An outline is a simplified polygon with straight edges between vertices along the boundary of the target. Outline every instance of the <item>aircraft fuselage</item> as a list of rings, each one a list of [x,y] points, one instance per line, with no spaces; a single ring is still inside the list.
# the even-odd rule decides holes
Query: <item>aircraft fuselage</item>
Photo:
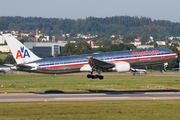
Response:
[[[76,72],[80,72],[80,68],[85,65],[87,65],[89,64],[87,59],[85,58],[90,56],[99,60],[104,61],[110,62],[114,63],[124,61],[128,62],[131,66],[131,67],[135,67],[146,66],[162,64],[168,62],[169,62],[177,58],[177,54],[173,53],[171,50],[163,48],[153,48],[151,49],[144,49],[136,50],[120,51],[112,52],[100,53],[92,54],[76,55],[60,57],[52,58],[46,58],[31,62],[24,64],[26,65],[30,65],[34,64],[35,66],[35,68],[20,68],[16,67],[17,70],[19,70],[44,73],[58,74]]]

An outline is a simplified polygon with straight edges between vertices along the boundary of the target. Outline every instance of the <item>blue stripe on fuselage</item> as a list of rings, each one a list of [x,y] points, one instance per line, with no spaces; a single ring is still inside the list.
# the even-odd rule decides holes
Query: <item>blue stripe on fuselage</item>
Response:
[[[169,55],[172,53],[160,53],[156,54],[152,54],[138,55],[133,55],[122,57],[112,57],[112,58],[110,57],[99,59],[103,61],[106,60],[115,60],[119,59],[132,58],[143,57],[158,56],[165,55]],[[84,60],[78,61],[80,60],[76,61],[64,62],[52,63],[44,64],[40,64],[38,65],[42,67],[45,66],[50,66],[57,65],[72,64],[83,63],[87,63],[88,61],[89,60]]]

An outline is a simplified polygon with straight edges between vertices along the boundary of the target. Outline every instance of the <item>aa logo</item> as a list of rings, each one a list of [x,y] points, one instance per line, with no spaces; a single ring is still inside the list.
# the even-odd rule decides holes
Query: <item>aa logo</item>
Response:
[[[20,57],[21,58],[25,58],[26,56],[30,58],[30,56],[26,48],[25,50],[24,47],[20,47],[20,50],[17,51],[16,59],[18,59]]]

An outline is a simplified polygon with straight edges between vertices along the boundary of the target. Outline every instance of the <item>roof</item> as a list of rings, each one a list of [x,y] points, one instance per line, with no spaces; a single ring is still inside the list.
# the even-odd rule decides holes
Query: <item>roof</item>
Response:
[[[66,42],[59,42],[61,43],[55,42],[24,42],[24,44],[27,48],[31,49],[35,46],[40,46],[44,47],[51,46],[55,44],[57,44],[62,47],[63,47],[68,43]]]

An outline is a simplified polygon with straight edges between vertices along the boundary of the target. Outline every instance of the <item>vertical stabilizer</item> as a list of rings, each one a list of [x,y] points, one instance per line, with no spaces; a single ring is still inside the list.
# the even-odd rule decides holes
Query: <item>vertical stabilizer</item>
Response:
[[[7,43],[12,53],[15,60],[16,60],[17,64],[22,64],[34,61],[41,59],[42,58],[40,58],[33,53],[27,48],[18,40],[13,36],[10,34],[3,34],[3,36]]]

